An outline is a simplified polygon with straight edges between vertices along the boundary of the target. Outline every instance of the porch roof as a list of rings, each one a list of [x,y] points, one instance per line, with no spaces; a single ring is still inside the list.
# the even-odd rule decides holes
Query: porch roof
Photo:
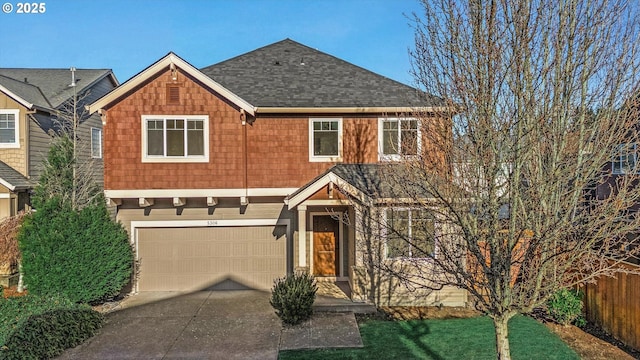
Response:
[[[33,185],[29,179],[28,179],[19,172],[10,166],[0,160],[0,184],[6,187],[11,191],[27,189],[31,188]]]
[[[405,182],[398,181],[398,179],[407,177],[409,171],[406,165],[399,163],[378,163],[376,164],[336,164],[287,197],[286,201],[290,210],[294,208],[327,184],[332,183],[338,186],[340,190],[357,199],[364,202],[373,202],[377,200],[382,200],[428,198],[432,195],[419,185],[419,181],[415,181],[415,175],[412,180]]]

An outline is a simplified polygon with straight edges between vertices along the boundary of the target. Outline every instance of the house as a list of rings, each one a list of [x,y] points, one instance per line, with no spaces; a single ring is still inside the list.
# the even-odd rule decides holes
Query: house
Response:
[[[0,68],[0,219],[13,215],[30,206],[30,192],[37,183],[49,146],[52,132],[57,131],[60,120],[71,107],[74,91],[77,96],[79,107],[98,99],[118,85],[118,81],[111,70],[99,69],[77,69],[74,74],[68,69]],[[91,144],[91,149],[87,149],[86,156],[95,159],[95,180],[102,185],[102,157],[101,140],[102,124],[99,115],[87,116],[81,116],[78,131],[79,138]],[[74,75],[76,87],[70,86]]]
[[[199,70],[171,52],[89,106],[90,112],[100,113],[104,126],[105,195],[110,204],[117,206],[117,218],[129,230],[139,264],[133,291],[181,291],[240,288],[270,289],[275,278],[300,269],[310,271],[318,279],[348,283],[353,301],[371,301],[381,304],[428,304],[465,305],[467,293],[453,287],[431,292],[411,292],[372,266],[372,247],[358,223],[364,212],[374,207],[384,213],[402,213],[417,222],[418,213],[409,208],[383,209],[379,200],[393,193],[381,182],[384,165],[428,149],[425,135],[437,111],[443,110],[444,102],[417,90],[291,40],[286,39]],[[392,249],[383,244],[377,248],[382,261],[396,261],[415,256],[410,249]],[[417,109],[429,115],[419,119],[413,115]]]

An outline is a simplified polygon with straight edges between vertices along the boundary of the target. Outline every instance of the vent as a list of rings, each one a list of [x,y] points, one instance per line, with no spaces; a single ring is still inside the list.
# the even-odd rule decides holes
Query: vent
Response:
[[[170,85],[172,86],[167,86],[167,104],[179,104],[180,102],[180,88],[177,86]]]

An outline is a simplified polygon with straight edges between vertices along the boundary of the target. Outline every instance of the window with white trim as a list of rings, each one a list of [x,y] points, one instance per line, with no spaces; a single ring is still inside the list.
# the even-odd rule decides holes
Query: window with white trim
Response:
[[[379,153],[381,159],[393,160],[397,160],[404,156],[418,155],[421,147],[420,125],[418,120],[413,118],[379,118]]]
[[[621,144],[617,146],[613,156],[612,163],[612,174],[626,174],[637,173],[640,169],[637,168],[638,160],[638,143],[627,143],[625,144]]]
[[[387,208],[385,212],[386,220],[386,254],[387,258],[426,258],[434,255],[435,249],[435,221],[433,216],[427,211],[423,209],[401,208]]]
[[[208,162],[208,116],[163,116],[147,115],[142,117],[143,134],[142,159],[143,162]]]
[[[309,143],[310,161],[315,162],[323,162],[321,161],[333,162],[342,160],[342,119],[338,118],[316,118],[309,121]]]
[[[91,131],[91,154],[92,158],[102,158],[102,130],[98,128],[93,128],[92,126]]]
[[[19,148],[19,109],[0,109],[0,148]]]

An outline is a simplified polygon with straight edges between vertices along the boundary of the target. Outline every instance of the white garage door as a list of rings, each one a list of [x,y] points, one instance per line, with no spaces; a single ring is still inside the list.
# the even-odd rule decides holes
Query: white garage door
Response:
[[[240,227],[201,227],[179,228],[138,228],[138,250],[139,268],[138,291],[191,291],[207,289],[241,288],[268,289],[272,287],[274,279],[286,274],[286,245],[285,226],[244,226]]]

